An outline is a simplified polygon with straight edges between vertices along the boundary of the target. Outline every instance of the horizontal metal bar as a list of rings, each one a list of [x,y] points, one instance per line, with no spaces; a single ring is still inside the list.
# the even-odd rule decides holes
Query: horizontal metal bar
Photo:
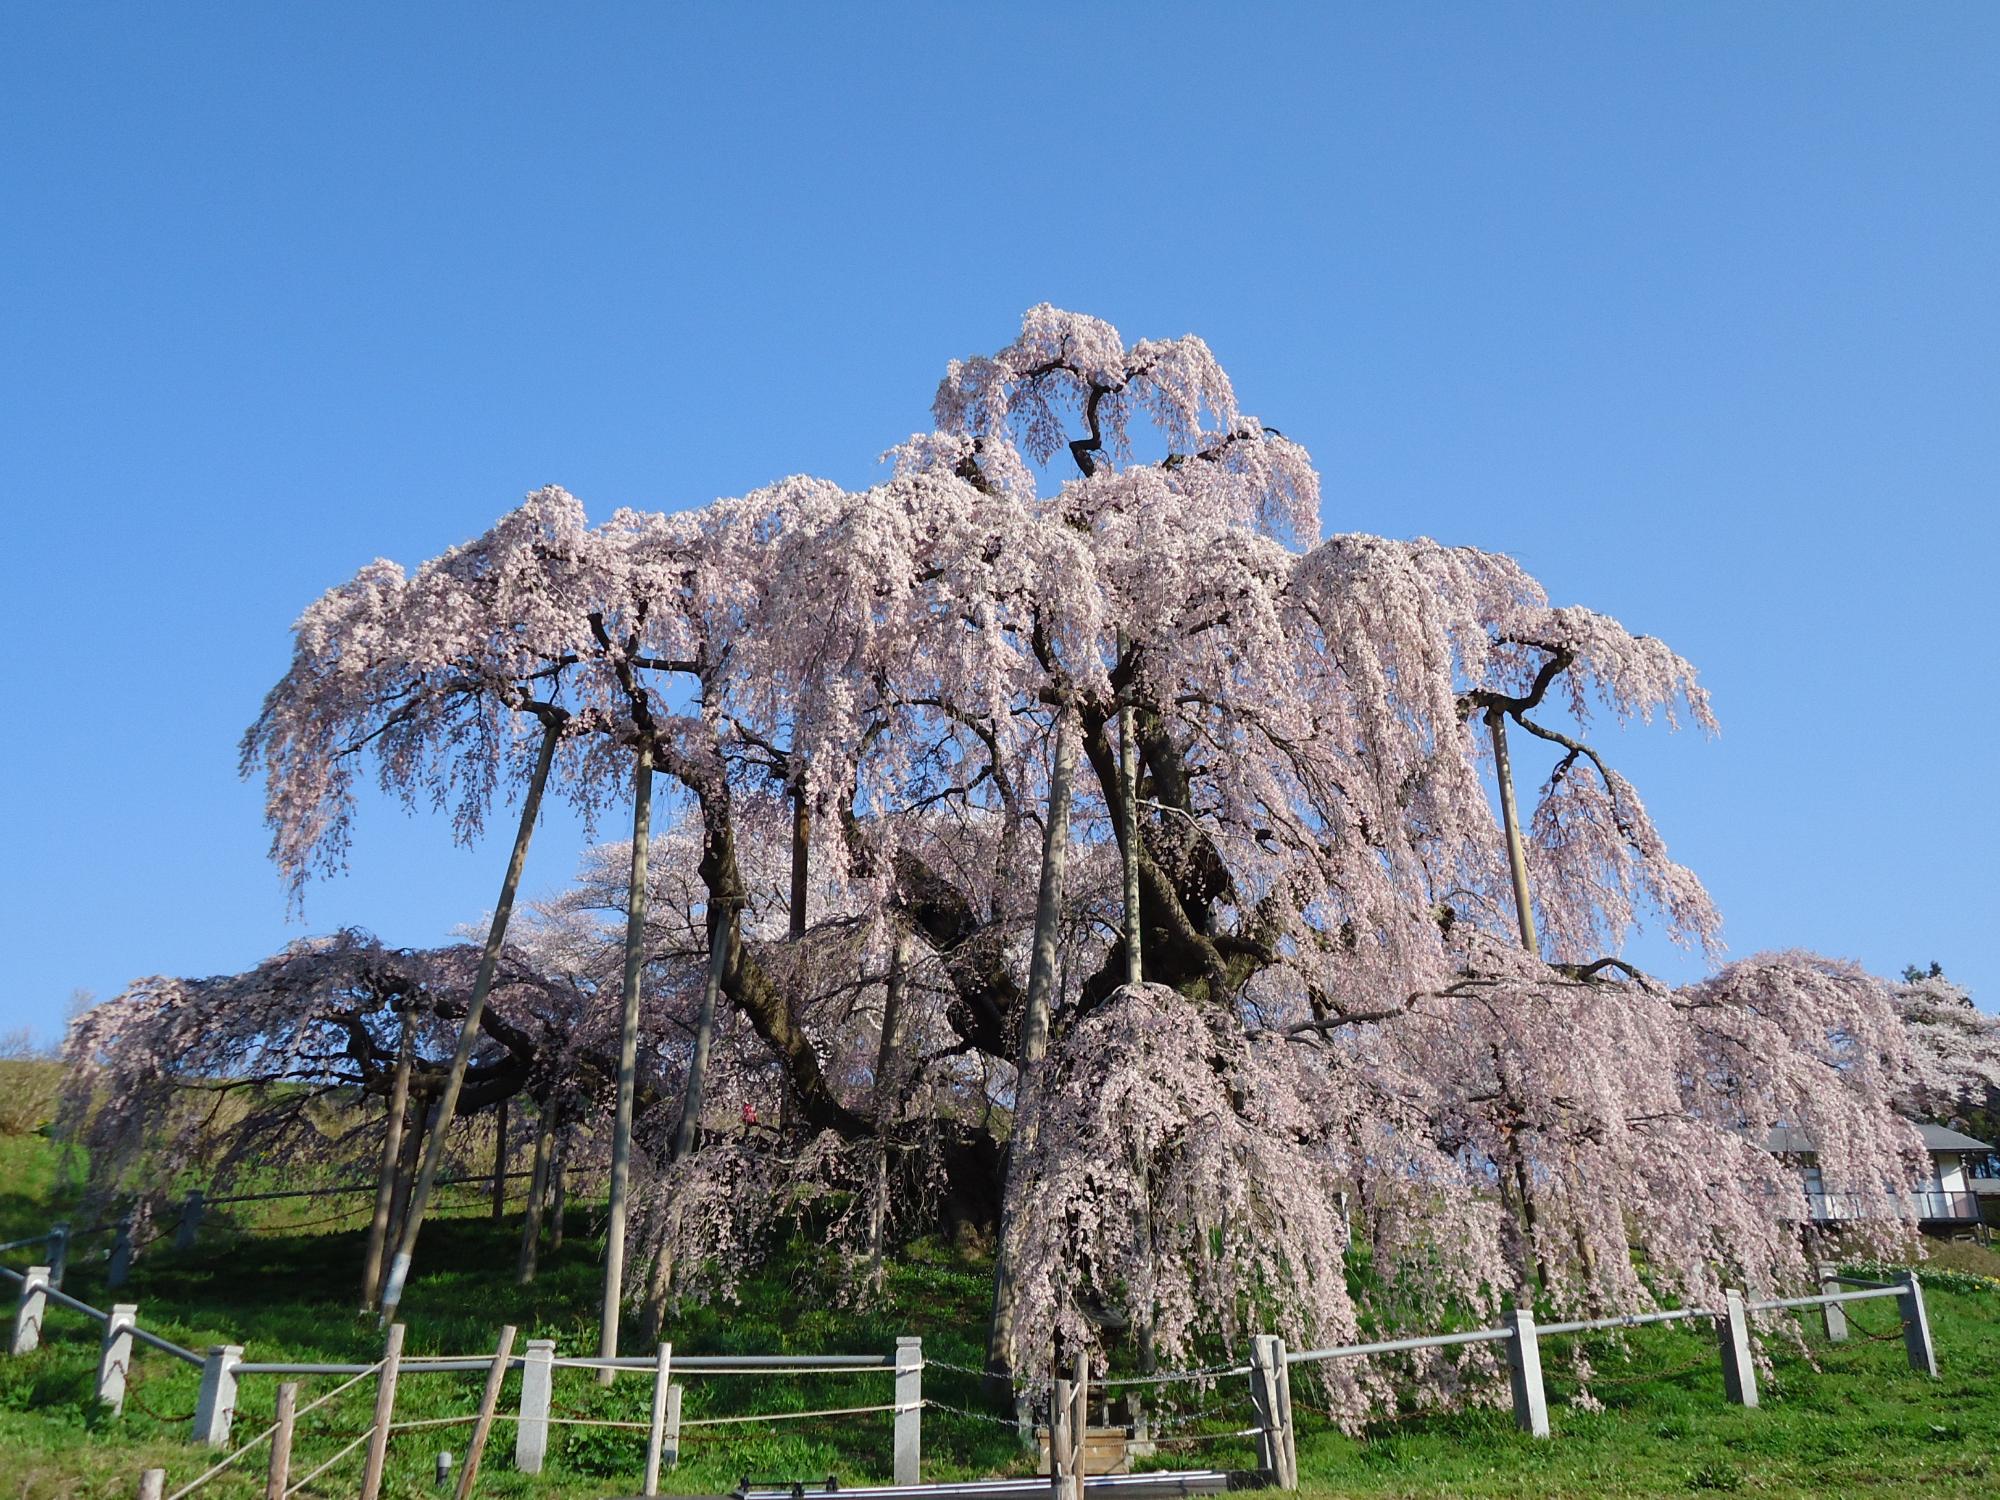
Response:
[[[0,1266],[0,1274],[10,1278],[17,1283],[26,1282],[25,1274],[10,1267]]]
[[[897,1368],[892,1356],[870,1355],[731,1355],[683,1356],[676,1353],[673,1359],[674,1370],[724,1374],[769,1373],[799,1367],[838,1367],[844,1370],[893,1372]],[[654,1356],[626,1356],[611,1358],[596,1356],[557,1357],[552,1361],[555,1366],[565,1368],[654,1369],[657,1361]]]
[[[1785,1299],[1772,1299],[1745,1303],[1746,1311],[1756,1311],[1850,1302],[1902,1295],[1905,1289],[1897,1286],[1876,1286],[1861,1290]]]
[[[86,1315],[102,1323],[108,1321],[108,1314],[50,1284],[43,1289],[49,1299]]]
[[[1536,1326],[1537,1335],[1556,1335],[1605,1330],[1695,1318],[1711,1318],[1719,1315],[1716,1311],[1704,1308],[1687,1308],[1626,1315],[1614,1318],[1555,1323]]]
[[[347,1375],[364,1373],[375,1367],[367,1364],[322,1363],[248,1362],[242,1362],[234,1367],[238,1375]]]
[[[1285,1357],[1287,1364],[1408,1351],[1428,1347],[1438,1347],[1504,1340],[1513,1337],[1510,1329],[1486,1329],[1457,1333],[1396,1340],[1319,1350],[1288,1352]]]
[[[5,1252],[31,1245],[43,1243],[52,1237],[51,1233],[45,1233],[15,1240],[10,1242],[0,1243],[0,1252]]]
[[[196,1366],[205,1364],[204,1358],[193,1351],[140,1327],[134,1326],[130,1330],[134,1339]]]
[[[1050,1492],[1050,1481],[1046,1475],[1021,1478],[913,1485],[843,1486],[835,1492],[809,1486],[804,1493],[813,1500],[920,1500],[943,1496],[947,1500],[1043,1500]],[[1088,1476],[1083,1482],[1085,1493],[1101,1500],[1116,1500],[1120,1496],[1201,1495],[1221,1493],[1229,1488],[1230,1474],[1219,1470]],[[791,1500],[792,1488],[754,1488],[736,1493],[744,1500]]]

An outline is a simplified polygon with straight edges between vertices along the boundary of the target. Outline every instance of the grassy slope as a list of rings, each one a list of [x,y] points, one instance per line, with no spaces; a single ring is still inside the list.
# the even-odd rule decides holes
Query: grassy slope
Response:
[[[1311,1388],[1299,1382],[1301,1476],[1309,1493],[1353,1495],[1653,1495],[1698,1492],[1992,1495],[2000,1483],[2000,1293],[1937,1291],[1928,1297],[1944,1378],[1930,1385],[1907,1371],[1899,1341],[1811,1344],[1823,1367],[1781,1352],[1754,1413],[1724,1406],[1712,1341],[1690,1330],[1647,1329],[1630,1336],[1629,1358],[1607,1343],[1594,1348],[1603,1413],[1558,1406],[1553,1442],[1518,1437],[1504,1411],[1385,1423],[1360,1442],[1334,1433],[1310,1416]],[[380,1337],[351,1307],[361,1239],[359,1232],[264,1233],[258,1219],[235,1231],[218,1227],[195,1258],[153,1247],[120,1297],[140,1304],[142,1323],[193,1347],[241,1341],[251,1358],[368,1359]],[[0,1493],[10,1497],[129,1496],[141,1467],[166,1466],[171,1490],[206,1465],[182,1434],[195,1396],[194,1370],[142,1349],[125,1418],[110,1423],[91,1407],[96,1327],[53,1309],[43,1350],[21,1360],[0,1359]],[[885,1351],[898,1333],[920,1333],[932,1358],[976,1364],[988,1289],[981,1267],[920,1249],[893,1267],[886,1307],[846,1307],[811,1247],[795,1246],[778,1272],[746,1285],[740,1306],[697,1310],[669,1330],[681,1351]],[[495,1226],[470,1202],[425,1231],[423,1275],[406,1300],[411,1352],[468,1353],[489,1347],[503,1319],[578,1353],[594,1344],[595,1248],[572,1240],[532,1289],[511,1284],[519,1216]],[[720,1493],[742,1476],[879,1478],[888,1464],[888,1417],[879,1414],[760,1428],[691,1429],[676,1491]],[[640,1437],[600,1427],[556,1435],[549,1472],[536,1481],[511,1470],[512,1428],[497,1426],[482,1493],[600,1496],[635,1492]],[[887,1380],[832,1377],[769,1383],[690,1381],[686,1416],[884,1402]],[[40,1137],[0,1137],[0,1239],[43,1228],[66,1195],[55,1152]],[[926,1477],[966,1477],[1017,1464],[1010,1434],[999,1425],[926,1412]],[[558,1412],[643,1420],[648,1382],[627,1379],[606,1392],[580,1371],[558,1378]],[[400,1437],[391,1449],[390,1495],[427,1495],[434,1452],[464,1447],[464,1427]],[[466,1413],[476,1398],[478,1376],[426,1376],[406,1382],[398,1419]],[[298,1473],[366,1423],[366,1386],[335,1405],[299,1449]],[[254,1434],[268,1417],[274,1381],[246,1378],[237,1435]],[[101,1307],[101,1238],[76,1260],[68,1288]],[[934,1365],[926,1374],[927,1395],[976,1407],[971,1381]],[[260,1455],[201,1493],[246,1497],[260,1492]],[[1178,1449],[1175,1461],[1248,1465],[1241,1442]],[[1553,1400],[1568,1394],[1562,1344],[1544,1346]],[[1216,1426],[1243,1422],[1235,1383],[1205,1399],[1223,1404]],[[1885,1305],[1864,1304],[1855,1323],[1887,1331],[1894,1321]],[[348,1493],[359,1457],[335,1470],[319,1493]],[[2000,1270],[2000,1257],[1955,1250],[1965,1270]]]

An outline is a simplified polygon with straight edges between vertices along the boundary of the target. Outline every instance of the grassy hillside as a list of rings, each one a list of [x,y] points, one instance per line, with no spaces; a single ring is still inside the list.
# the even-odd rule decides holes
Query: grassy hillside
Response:
[[[1725,1406],[1711,1337],[1689,1329],[1653,1328],[1591,1345],[1601,1412],[1568,1405],[1566,1342],[1545,1345],[1556,1437],[1542,1444],[1517,1436],[1505,1411],[1381,1422],[1360,1440],[1338,1434],[1313,1412],[1310,1384],[1298,1381],[1301,1474],[1308,1493],[1345,1495],[1642,1496],[1706,1492],[1992,1495],[2000,1481],[2000,1295],[1964,1278],[1928,1294],[1944,1378],[1926,1383],[1907,1371],[1888,1305],[1864,1304],[1854,1322],[1885,1337],[1775,1353],[1757,1412]],[[248,1358],[365,1361],[379,1351],[379,1333],[352,1306],[362,1238],[358,1230],[301,1230],[249,1207],[238,1220],[211,1226],[198,1253],[179,1257],[159,1241],[117,1297],[140,1304],[142,1324],[197,1349],[219,1342],[244,1343]],[[142,1349],[125,1417],[111,1422],[92,1406],[96,1325],[52,1308],[41,1351],[0,1364],[0,1471],[8,1497],[129,1496],[143,1466],[166,1466],[170,1489],[206,1467],[206,1454],[184,1443],[197,1372]],[[682,1353],[886,1351],[899,1333],[921,1334],[931,1359],[976,1365],[989,1291],[984,1267],[936,1247],[918,1247],[892,1266],[884,1304],[857,1306],[816,1247],[799,1243],[744,1289],[741,1304],[694,1310],[667,1331]],[[409,1352],[466,1354],[489,1349],[503,1320],[576,1354],[595,1344],[596,1245],[574,1237],[529,1289],[512,1285],[519,1216],[495,1225],[469,1197],[424,1232],[420,1276],[406,1299]],[[886,1474],[890,1418],[879,1414],[758,1427],[690,1428],[674,1491],[725,1492],[743,1475],[786,1479],[835,1474],[852,1483]],[[558,1429],[541,1479],[513,1472],[511,1426],[496,1427],[482,1493],[603,1497],[637,1492],[641,1436],[603,1427]],[[889,1399],[885,1376],[689,1381],[686,1417],[878,1404]],[[74,1188],[48,1140],[0,1136],[0,1240],[43,1228]],[[925,1412],[926,1477],[968,1477],[1020,1466],[1010,1430],[992,1420]],[[605,1391],[581,1371],[558,1376],[557,1413],[643,1421],[649,1382],[630,1378]],[[390,1495],[431,1495],[432,1458],[441,1447],[463,1451],[463,1426],[399,1436],[391,1450]],[[479,1376],[413,1376],[404,1383],[398,1419],[459,1415],[473,1409]],[[366,1424],[370,1393],[365,1384],[333,1406],[299,1443],[296,1476]],[[1240,1440],[1178,1446],[1163,1462],[1249,1466],[1249,1447]],[[1213,1432],[1246,1425],[1244,1394],[1233,1381],[1199,1398]],[[247,1437],[268,1422],[276,1381],[246,1377],[236,1432]],[[931,1398],[982,1411],[974,1380],[933,1364],[924,1377]],[[73,1293],[103,1307],[101,1238],[81,1249],[67,1285]],[[201,1492],[237,1498],[261,1493],[261,1454]],[[2000,1256],[1955,1246],[1948,1257],[1964,1271],[2000,1271]],[[351,1494],[358,1454],[314,1491]],[[587,1229],[587,1215],[572,1213],[573,1236]],[[308,1381],[307,1398],[334,1381]]]

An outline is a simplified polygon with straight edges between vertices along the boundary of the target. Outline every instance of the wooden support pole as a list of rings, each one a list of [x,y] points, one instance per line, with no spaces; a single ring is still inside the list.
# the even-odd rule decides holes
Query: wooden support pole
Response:
[[[388,1329],[381,1368],[378,1375],[376,1396],[360,1491],[361,1500],[378,1500],[386,1459],[386,1452],[392,1424],[404,1334],[404,1324],[391,1322]]]
[[[62,1287],[65,1274],[69,1250],[69,1224],[65,1221],[51,1225],[47,1242],[49,1284],[58,1289]]]
[[[628,918],[625,942],[619,1061],[604,1252],[604,1277],[600,1322],[599,1355],[606,1360],[617,1357],[627,1232],[631,1144],[636,1095],[637,1047],[644,967],[653,766],[651,741],[639,746],[635,768],[633,830],[628,888]],[[596,1372],[599,1384],[611,1385],[616,1373],[608,1364]]]
[[[402,1160],[414,1041],[414,1030],[409,1003],[399,1006],[400,1026],[397,1060],[392,1076],[382,1149],[380,1154],[378,1182],[364,1261],[361,1301],[362,1312],[374,1311],[379,1293],[384,1256],[399,1204],[401,1176],[398,1169]]]
[[[501,1330],[496,1352],[483,1389],[477,1418],[456,1489],[456,1500],[469,1500],[495,1417],[503,1383],[510,1365],[513,1345],[517,1332],[515,1325],[505,1325]]]
[[[423,1161],[398,1238],[382,1297],[382,1322],[392,1321],[406,1282],[416,1242],[445,1150],[446,1142],[472,1052],[478,1040],[485,1003],[495,975],[550,768],[560,735],[560,725],[548,722],[523,804],[520,822],[457,1043],[438,1102]]]
[[[298,1386],[294,1380],[280,1383],[277,1389],[275,1423],[268,1463],[265,1500],[285,1500],[289,1482]]]
[[[165,1488],[165,1470],[161,1468],[152,1468],[142,1471],[138,1489],[138,1500],[163,1500]]]
[[[665,1434],[671,1379],[672,1344],[662,1341],[658,1346],[650,1416],[642,1495],[646,1497],[657,1497],[665,1443]]]
[[[496,1130],[491,1210],[491,1218],[496,1222],[504,1217],[506,1190],[506,1167],[508,1147],[509,1103],[503,1099],[496,1108]]]
[[[538,1266],[539,1247],[550,1166],[551,1116],[554,1107],[552,1101],[538,1111],[534,1137],[529,1191],[517,1268],[517,1284],[526,1285],[534,1280]]]

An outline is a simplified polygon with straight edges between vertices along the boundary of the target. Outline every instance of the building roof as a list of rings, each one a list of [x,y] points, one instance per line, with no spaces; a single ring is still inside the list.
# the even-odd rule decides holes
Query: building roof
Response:
[[[1990,1152],[1996,1149],[1992,1144],[1975,1139],[1935,1123],[1921,1122],[1915,1125],[1928,1152]],[[1810,1154],[1816,1151],[1816,1144],[1808,1132],[1797,1126],[1776,1126],[1766,1139],[1766,1149],[1774,1154],[1789,1155]]]

